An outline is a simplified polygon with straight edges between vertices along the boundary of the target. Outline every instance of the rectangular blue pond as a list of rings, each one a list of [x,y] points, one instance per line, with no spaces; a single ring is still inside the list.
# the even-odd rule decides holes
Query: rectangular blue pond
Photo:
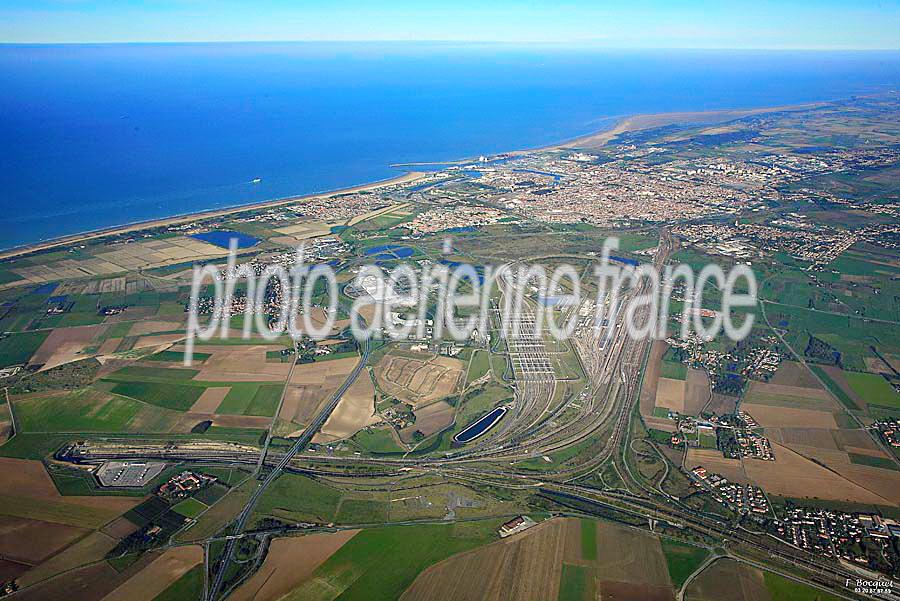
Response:
[[[467,443],[484,434],[500,421],[509,409],[505,407],[498,407],[468,426],[454,437],[455,442],[463,444]]]
[[[190,235],[194,238],[223,248],[228,249],[232,239],[237,239],[237,249],[243,249],[252,247],[259,243],[259,239],[244,233],[233,231],[211,231]]]

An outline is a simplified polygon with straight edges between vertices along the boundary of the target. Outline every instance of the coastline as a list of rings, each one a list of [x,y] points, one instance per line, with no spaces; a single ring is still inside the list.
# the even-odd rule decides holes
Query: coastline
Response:
[[[279,198],[260,202],[203,211],[150,220],[135,222],[64,236],[0,251],[0,261],[3,261],[68,244],[76,244],[105,236],[131,232],[151,228],[182,224],[198,219],[204,219],[229,215],[245,211],[276,207],[304,200],[327,198],[343,194],[372,190],[397,184],[417,181],[427,174],[421,172],[409,171],[395,177],[368,183],[317,193]]]
[[[638,114],[622,117],[608,128],[556,144],[531,150],[583,148],[595,148],[605,145],[620,134],[677,124],[714,125],[755,115],[780,112],[809,110],[827,105],[827,101],[747,109],[723,109],[703,111],[685,111],[679,112]]]
[[[64,236],[0,251],[0,262],[69,244],[76,244],[105,236],[131,232],[144,229],[182,224],[198,219],[205,219],[229,215],[245,211],[276,207],[304,200],[327,198],[343,194],[372,190],[396,184],[413,182],[423,178],[428,172],[408,171],[402,174],[388,179],[317,193],[279,198],[260,202],[125,224]],[[748,109],[729,109],[628,115],[617,119],[607,127],[585,135],[548,145],[510,151],[506,155],[519,156],[528,152],[581,148],[589,149],[604,146],[620,134],[676,124],[712,125],[754,115],[778,112],[806,110],[823,106],[829,102],[819,102]],[[473,157],[432,163],[424,162],[396,164],[391,167],[413,167],[417,166],[464,164],[477,160]]]

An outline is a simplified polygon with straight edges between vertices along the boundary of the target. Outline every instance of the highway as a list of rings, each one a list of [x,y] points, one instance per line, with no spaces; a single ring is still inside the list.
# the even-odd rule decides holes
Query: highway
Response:
[[[288,452],[282,455],[275,465],[253,493],[235,520],[232,530],[234,534],[239,534],[243,531],[256,503],[270,484],[276,480],[295,455],[309,445],[313,437],[327,420],[341,399],[344,394],[364,370],[369,357],[370,347],[370,342],[367,338],[362,345],[362,352],[359,361],[347,378],[335,392],[329,402],[310,423],[296,440]],[[232,538],[227,541],[213,581],[207,592],[207,601],[213,601],[218,598],[228,566],[233,559],[234,551],[238,539]],[[264,453],[260,454],[259,466],[263,464]]]

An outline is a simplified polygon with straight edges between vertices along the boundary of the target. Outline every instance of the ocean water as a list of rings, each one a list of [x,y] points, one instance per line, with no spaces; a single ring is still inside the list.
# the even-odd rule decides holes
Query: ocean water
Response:
[[[332,189],[398,175],[391,162],[441,161],[542,145],[596,131],[616,117],[635,113],[767,106],[838,98],[900,87],[900,53],[651,51],[609,51],[579,48],[421,43],[393,44],[286,43],[282,44],[209,44],[30,46],[0,44],[0,248],[119,224]]]

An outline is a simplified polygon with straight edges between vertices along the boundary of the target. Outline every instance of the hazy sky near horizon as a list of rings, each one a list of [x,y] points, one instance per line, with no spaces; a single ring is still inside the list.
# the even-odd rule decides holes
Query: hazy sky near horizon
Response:
[[[755,0],[751,1],[579,0],[532,1],[487,0],[384,0],[380,3],[369,0],[258,0],[250,3],[231,0],[4,0],[0,5],[0,42],[13,43],[99,42],[250,41],[324,40],[343,41],[393,41],[424,40],[575,43],[621,48],[849,49],[900,49],[900,0]]]

